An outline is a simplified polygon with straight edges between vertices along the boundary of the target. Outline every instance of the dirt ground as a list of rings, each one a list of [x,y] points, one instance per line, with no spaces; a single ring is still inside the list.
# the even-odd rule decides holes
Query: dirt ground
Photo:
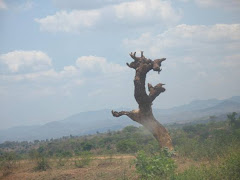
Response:
[[[49,160],[49,165],[50,163],[51,168],[45,171],[34,171],[34,167],[36,166],[36,162],[28,160],[25,160],[18,162],[16,168],[14,168],[10,174],[3,176],[3,172],[0,172],[0,180],[126,180],[124,179],[137,180],[139,176],[136,174],[134,165],[133,161],[135,157],[131,155],[120,155],[118,156],[103,156],[93,157],[89,165],[83,168],[77,168],[74,163],[77,158],[68,159],[65,161],[64,166],[58,166],[58,159],[53,159]],[[177,172],[181,172],[193,165],[196,166],[203,163],[201,163],[180,158],[175,158],[176,163],[178,166]]]
[[[73,180],[71,179],[78,180],[118,180],[127,179],[132,179],[134,180],[138,178],[135,172],[135,169],[132,162],[135,157],[128,155],[123,155],[121,156],[109,156],[93,157],[89,165],[83,168],[77,168],[74,163],[76,159],[73,158],[66,161],[64,166],[59,167],[57,164],[57,160],[52,159],[48,162],[52,168],[45,171],[34,171],[34,167],[35,167],[37,163],[29,160],[25,160],[17,163],[17,167],[13,169],[13,170],[10,174],[3,176],[3,172],[0,172],[0,179],[3,180]]]

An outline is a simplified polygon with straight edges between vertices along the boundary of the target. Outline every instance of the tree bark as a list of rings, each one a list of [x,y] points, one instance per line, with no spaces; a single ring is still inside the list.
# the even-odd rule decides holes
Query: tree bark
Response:
[[[161,93],[165,91],[164,84],[160,83],[153,87],[150,83],[148,86],[149,94],[146,93],[145,85],[146,75],[150,70],[156,71],[160,74],[161,69],[160,69],[162,61],[166,60],[166,58],[158,59],[153,60],[145,58],[141,50],[141,57],[136,57],[136,52],[130,54],[134,61],[127,65],[131,68],[135,69],[136,72],[134,80],[134,88],[135,86],[134,95],[136,100],[139,106],[139,110],[116,112],[118,111],[112,111],[113,117],[118,117],[124,115],[141,124],[150,131],[157,140],[161,148],[166,147],[171,150],[173,149],[172,142],[171,138],[166,128],[157,121],[154,116],[152,112],[152,103],[157,96]]]

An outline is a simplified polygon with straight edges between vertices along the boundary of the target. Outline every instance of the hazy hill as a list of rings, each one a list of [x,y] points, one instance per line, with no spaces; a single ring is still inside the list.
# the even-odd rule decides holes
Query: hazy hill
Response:
[[[7,140],[12,141],[37,140],[55,138],[72,135],[81,135],[92,134],[97,132],[104,132],[110,130],[118,130],[128,125],[136,125],[138,124],[130,120],[126,117],[114,118],[111,114],[110,110],[104,110],[85,112],[79,113],[59,121],[51,122],[43,125],[35,126],[27,126],[15,127],[0,131],[0,143]],[[193,121],[205,120],[209,119],[209,116],[215,115],[220,117],[221,120],[226,119],[226,114],[233,112],[240,112],[240,96],[237,96],[224,100],[211,99],[207,100],[197,100],[185,105],[180,106],[168,109],[154,109],[154,113],[156,117],[160,122],[164,124],[179,123],[183,123]]]

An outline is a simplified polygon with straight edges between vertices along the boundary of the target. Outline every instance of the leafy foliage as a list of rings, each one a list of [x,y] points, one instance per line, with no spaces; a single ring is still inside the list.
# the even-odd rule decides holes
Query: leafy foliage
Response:
[[[222,179],[239,180],[240,178],[240,154],[239,152],[237,153],[232,154],[225,159],[219,166],[214,165],[208,166],[210,167],[204,166],[198,167],[191,167],[183,172],[176,175],[173,179],[176,180],[203,180],[201,179],[208,180],[218,180]]]
[[[91,161],[92,154],[88,152],[83,152],[82,154],[81,152],[80,159],[75,160],[75,166],[78,168],[82,168],[88,165],[89,165],[89,164]]]
[[[136,169],[139,174],[142,180],[143,179],[170,179],[173,174],[174,174],[176,167],[174,160],[165,153],[163,151],[158,154],[147,155],[144,151],[139,151],[136,157]]]
[[[236,115],[237,117],[237,113],[235,112],[232,113],[227,115],[229,124],[232,128],[240,128],[240,115],[237,119]]]
[[[37,160],[36,162],[37,164],[35,168],[33,169],[36,171],[47,171],[45,170],[50,169],[50,166],[48,161],[46,157],[42,156],[40,156]]]
[[[3,153],[0,157],[0,168],[3,172],[3,176],[6,176],[12,173],[12,171],[16,168],[17,164],[16,165],[17,160],[17,156],[16,153],[12,152],[6,152],[8,153]]]

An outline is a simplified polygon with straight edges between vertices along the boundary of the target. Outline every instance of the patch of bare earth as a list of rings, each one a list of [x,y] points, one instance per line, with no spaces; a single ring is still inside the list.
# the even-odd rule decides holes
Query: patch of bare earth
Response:
[[[125,156],[94,157],[90,164],[83,168],[77,168],[74,163],[77,158],[70,159],[66,162],[64,166],[59,167],[57,164],[57,160],[50,160],[50,164],[51,168],[46,171],[35,171],[33,170],[36,165],[34,161],[21,161],[18,166],[14,169],[12,173],[6,176],[2,176],[2,171],[0,174],[0,179],[9,180],[69,180],[73,179],[80,180],[117,180],[126,179],[126,177],[133,180],[138,179],[135,172],[135,168],[131,163],[134,156],[124,155]]]
[[[89,165],[88,165],[83,168],[76,168],[74,161],[80,158],[72,158],[65,161],[64,165],[60,166],[58,164],[58,159],[52,159],[49,161],[51,168],[46,171],[34,171],[34,167],[36,167],[36,162],[28,160],[24,160],[19,162],[16,168],[15,167],[10,175],[3,176],[3,172],[0,172],[0,180],[121,180],[125,179],[136,180],[138,179],[133,162],[133,159],[135,159],[135,156],[129,155],[121,155],[117,156],[116,155],[112,156],[99,156],[93,157]],[[192,166],[208,165],[210,163],[207,161],[196,161],[188,159],[181,157],[175,157],[174,159],[177,165],[177,173],[182,172]]]

